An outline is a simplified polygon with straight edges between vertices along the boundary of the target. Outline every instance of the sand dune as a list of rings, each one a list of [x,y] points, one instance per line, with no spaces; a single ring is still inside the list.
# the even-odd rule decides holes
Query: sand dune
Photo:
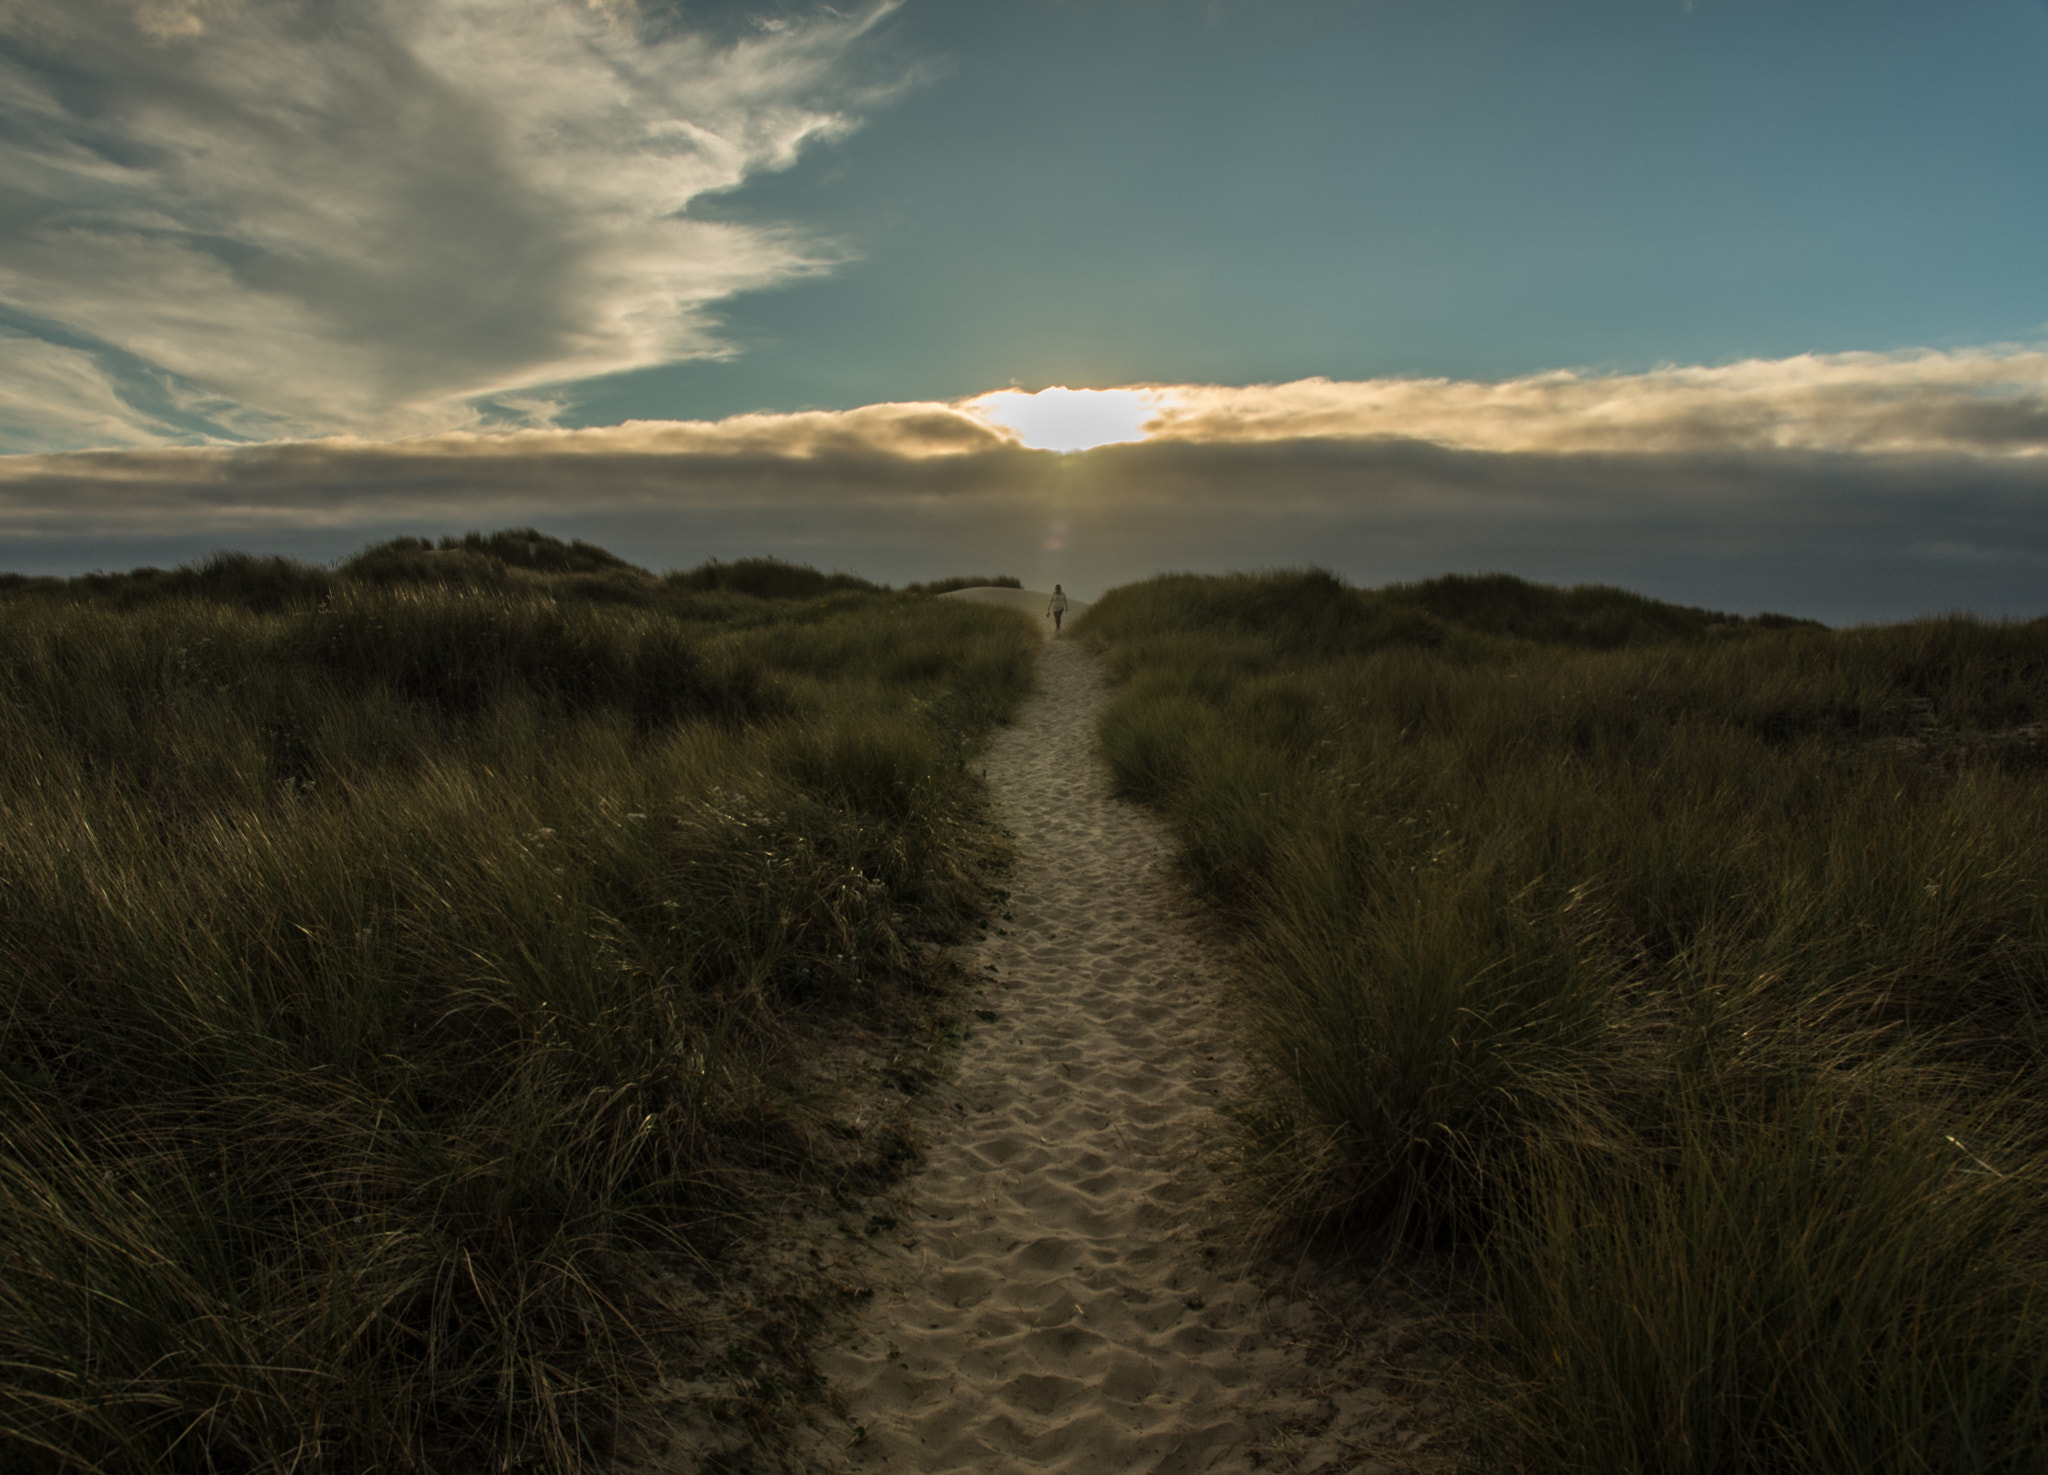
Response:
[[[988,779],[1019,850],[1008,915],[959,960],[986,979],[980,1019],[938,1109],[928,1161],[863,1270],[879,1291],[819,1363],[846,1408],[842,1427],[820,1426],[813,1462],[827,1468],[931,1472],[1179,1472],[1272,1469],[1371,1471],[1392,1468],[1373,1459],[1426,1441],[1432,1411],[1402,1402],[1370,1366],[1312,1367],[1301,1336],[1317,1321],[1307,1286],[1290,1296],[1267,1274],[1245,1274],[1221,1240],[1205,1240],[1217,1185],[1201,1159],[1222,1130],[1216,1107],[1235,1067],[1214,1002],[1218,960],[1183,913],[1166,874],[1172,847],[1160,824],[1112,795],[1091,743],[1100,689],[1089,654],[1074,641],[1047,647],[1040,694],[991,747]],[[1041,613],[1045,595],[1007,589],[1005,601]]]

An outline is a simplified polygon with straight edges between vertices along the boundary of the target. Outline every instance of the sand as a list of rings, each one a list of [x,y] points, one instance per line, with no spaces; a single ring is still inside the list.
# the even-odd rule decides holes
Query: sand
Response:
[[[1044,649],[1040,692],[994,740],[985,760],[994,801],[1018,848],[1007,913],[957,960],[987,982],[953,1082],[936,1094],[927,1160],[855,1269],[877,1292],[817,1360],[845,1414],[820,1423],[812,1464],[855,1471],[988,1472],[1379,1471],[1432,1437],[1436,1412],[1391,1388],[1372,1359],[1400,1346],[1400,1326],[1375,1328],[1347,1366],[1315,1365],[1313,1285],[1277,1286],[1272,1267],[1248,1271],[1215,1225],[1219,1183],[1205,1160],[1225,1130],[1217,1108],[1236,1070],[1216,996],[1223,963],[1170,879],[1171,842],[1160,822],[1113,796],[1091,738],[1102,690],[1090,654],[1075,641],[1056,640]],[[1042,611],[1044,594],[999,590],[1028,611]]]

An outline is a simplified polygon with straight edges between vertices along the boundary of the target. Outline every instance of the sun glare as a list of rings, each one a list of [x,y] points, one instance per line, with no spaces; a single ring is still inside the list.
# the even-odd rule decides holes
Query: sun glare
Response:
[[[1143,439],[1143,425],[1157,412],[1150,395],[1132,389],[1074,390],[1056,385],[1031,394],[1015,390],[996,391],[966,402],[964,408],[1016,433],[1024,446],[1064,453],[1090,449],[1097,446]]]

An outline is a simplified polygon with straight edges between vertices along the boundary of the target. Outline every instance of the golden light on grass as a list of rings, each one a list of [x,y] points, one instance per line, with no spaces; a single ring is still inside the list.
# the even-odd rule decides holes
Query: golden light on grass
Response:
[[[1015,432],[1025,447],[1066,453],[1144,438],[1144,425],[1158,412],[1153,395],[1134,389],[1077,390],[1055,385],[1032,394],[1017,390],[996,391],[965,402],[961,408]]]
[[[336,570],[229,553],[164,579],[109,574],[105,592],[52,598],[35,586],[0,591],[0,861],[6,1018],[0,1037],[0,1471],[259,1469],[589,1468],[581,1428],[634,1431],[655,1358],[707,1324],[663,1279],[712,1233],[767,1211],[751,1144],[774,1133],[782,1182],[839,1182],[838,1159],[804,1155],[835,1105],[780,1085],[783,1027],[905,1030],[921,925],[973,914],[990,843],[958,744],[1022,699],[1039,636],[1014,616],[965,602],[907,600],[798,565],[744,558],[660,580],[599,549],[518,531],[375,547]],[[161,697],[132,721],[110,695],[148,651]],[[804,859],[761,872],[763,854]]]

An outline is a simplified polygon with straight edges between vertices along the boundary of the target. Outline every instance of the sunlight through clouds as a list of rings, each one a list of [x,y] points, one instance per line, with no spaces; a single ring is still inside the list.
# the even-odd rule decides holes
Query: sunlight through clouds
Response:
[[[2048,559],[2048,355],[2034,348],[1809,357],[1603,376],[1564,371],[1499,381],[1393,379],[1230,386],[1183,384],[875,404],[855,408],[385,439],[351,436],[265,444],[0,457],[0,536],[52,568],[168,564],[253,540],[332,558],[373,536],[533,524],[622,545],[648,564],[764,552],[894,580],[1017,561],[1020,576],[1096,591],[1161,569],[1323,564],[1364,583],[1453,569],[1512,567],[1531,578],[1612,583],[1655,579],[1690,600],[1863,620],[1945,608],[2037,613]],[[70,395],[89,362],[48,354],[36,377],[44,400]]]
[[[1144,439],[1146,426],[1158,412],[1158,396],[1140,389],[1075,390],[1056,385],[1031,394],[1016,390],[998,391],[963,402],[962,408],[1014,433],[1024,447],[1066,453]]]

